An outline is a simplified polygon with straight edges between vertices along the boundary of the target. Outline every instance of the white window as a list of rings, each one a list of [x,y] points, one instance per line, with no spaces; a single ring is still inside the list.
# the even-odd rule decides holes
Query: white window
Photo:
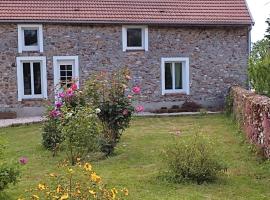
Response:
[[[47,85],[46,64],[46,57],[17,57],[17,72],[18,94],[18,100],[21,101],[22,99],[43,98],[47,98]]]
[[[132,50],[143,50],[148,51],[148,27],[146,26],[123,26],[122,29],[122,37],[123,51]]]
[[[53,57],[54,75],[54,84],[56,89],[60,89],[58,88],[61,87],[65,86],[69,87],[72,81],[76,80],[78,87],[79,85],[79,65],[78,56],[55,56]]]
[[[162,89],[162,95],[166,94],[167,93],[183,93],[188,94],[190,93],[189,84],[189,58],[162,58],[161,61],[161,69]]]
[[[33,25],[27,24],[25,25],[18,25],[18,49],[19,53],[22,53],[24,51],[36,51],[43,52],[43,40],[42,25]]]

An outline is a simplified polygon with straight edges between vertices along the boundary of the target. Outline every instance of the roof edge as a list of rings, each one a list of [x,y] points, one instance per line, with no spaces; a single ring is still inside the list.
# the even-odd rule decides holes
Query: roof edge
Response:
[[[9,20],[11,19],[3,20],[0,19],[0,23],[34,23],[53,24],[82,24],[101,25],[127,25],[131,24],[144,25],[149,25],[168,26],[253,26],[254,22],[252,16],[251,17],[252,21],[250,23],[238,22],[239,23],[234,22],[220,23],[216,22],[210,23],[200,23],[196,22],[186,23],[172,23],[162,22],[164,23],[156,22],[143,22],[115,21],[99,21],[79,20],[81,21],[75,20]]]

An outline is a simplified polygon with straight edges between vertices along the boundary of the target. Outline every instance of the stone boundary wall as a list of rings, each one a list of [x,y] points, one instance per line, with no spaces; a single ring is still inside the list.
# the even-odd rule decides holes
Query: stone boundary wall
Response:
[[[232,104],[232,111],[236,118],[240,123],[246,135],[250,142],[261,148],[263,153],[265,157],[270,158],[270,98],[266,97],[267,96],[258,95],[251,91],[242,88],[237,86],[233,86],[230,90],[230,98],[228,98],[228,102]]]

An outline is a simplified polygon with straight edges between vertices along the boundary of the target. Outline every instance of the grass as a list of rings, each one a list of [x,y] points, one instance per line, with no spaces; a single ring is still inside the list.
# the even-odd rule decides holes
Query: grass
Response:
[[[261,200],[270,198],[270,162],[259,162],[255,155],[250,152],[250,146],[243,142],[243,137],[239,132],[237,126],[229,119],[222,115],[207,115],[205,116],[194,116],[151,118],[135,118],[132,123],[131,127],[125,132],[119,145],[116,151],[116,155],[105,160],[93,162],[92,164],[97,172],[109,186],[128,187],[130,194],[128,199],[133,200],[155,200],[205,199],[256,199]],[[160,155],[164,147],[174,141],[171,135],[177,131],[180,131],[180,138],[188,137],[198,131],[202,132],[213,139],[217,150],[228,164],[229,168],[227,174],[214,183],[201,185],[193,184],[177,184],[169,183],[158,178],[159,172],[163,165]],[[40,124],[26,126],[14,127],[0,129],[0,137],[4,138],[8,143],[6,157],[10,159],[17,159],[21,156],[27,156],[30,162],[22,168],[22,176],[20,182],[15,186],[11,186],[4,194],[0,194],[0,199],[14,200],[27,189],[31,186],[35,185],[41,181],[45,175],[56,170],[57,163],[65,157],[64,152],[53,159],[51,153],[43,149],[41,143],[41,133]]]

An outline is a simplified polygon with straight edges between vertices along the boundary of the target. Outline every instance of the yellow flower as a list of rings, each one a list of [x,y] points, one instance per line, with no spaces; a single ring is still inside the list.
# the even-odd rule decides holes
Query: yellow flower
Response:
[[[81,194],[81,192],[78,188],[76,192],[78,193],[76,194]]]
[[[38,184],[38,189],[42,191],[43,190],[45,190],[45,185],[43,184]]]
[[[68,167],[68,172],[72,174],[73,173],[73,169],[69,168]]]
[[[114,188],[112,190],[111,188],[112,195],[112,199],[115,199],[116,198],[116,194],[119,192]]]
[[[88,163],[85,163],[84,168],[86,171],[91,171],[92,170],[92,166]]]
[[[66,192],[66,194],[62,195],[60,199],[61,200],[66,200],[70,197],[69,196]]]
[[[26,200],[23,198],[19,198],[16,200]]]
[[[57,175],[53,173],[50,173],[49,176],[52,177],[57,177]]]
[[[95,183],[100,183],[101,181],[101,177],[97,175],[96,175],[95,171],[94,173],[92,173],[90,177],[92,181],[97,182]]]
[[[58,185],[56,189],[56,193],[60,193],[61,191],[61,185]]]
[[[35,200],[39,200],[39,196],[37,195],[32,195],[32,198]]]
[[[125,196],[128,196],[129,193],[128,189],[124,188],[123,191]]]
[[[89,193],[93,195],[96,195],[96,192],[92,190],[89,190]]]

